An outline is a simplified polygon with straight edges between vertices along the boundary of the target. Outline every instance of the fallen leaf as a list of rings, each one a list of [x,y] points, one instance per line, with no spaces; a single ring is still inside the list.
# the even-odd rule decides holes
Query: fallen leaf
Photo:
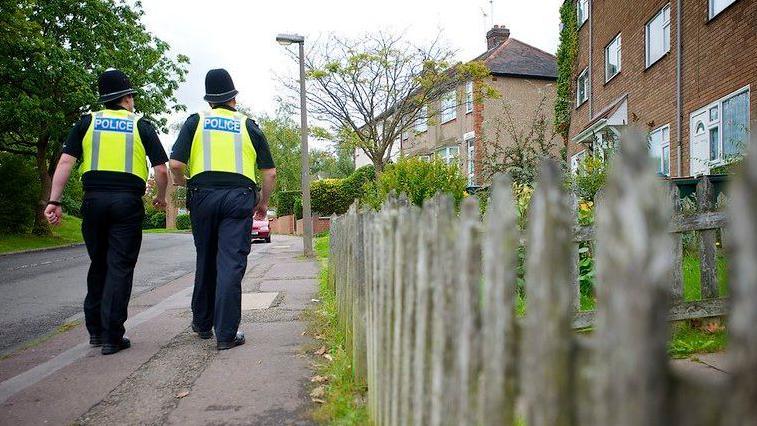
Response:
[[[258,360],[257,363],[259,365],[263,364],[262,363],[262,360]]]
[[[315,352],[315,355],[324,355],[326,353],[327,349],[324,345]]]
[[[316,303],[320,302],[320,299],[311,299],[311,302],[315,302]]]
[[[323,340],[326,338],[323,335],[319,334],[314,336],[314,339],[319,340]]]
[[[319,386],[315,388],[310,392],[310,397],[313,398],[323,398],[325,395],[325,387],[323,386]]]
[[[333,357],[329,354],[324,354],[323,357],[330,361],[333,361]]]
[[[718,332],[722,329],[721,325],[716,322],[709,322],[704,326],[704,330],[708,333],[712,334]]]
[[[311,378],[311,382],[316,383],[325,383],[329,381],[329,378],[324,376],[317,375]]]
[[[315,398],[311,398],[312,402],[320,404],[325,404],[326,402],[326,401],[321,399]]]
[[[185,390],[176,394],[176,398],[180,399],[185,397],[189,395],[190,393],[189,391]]]

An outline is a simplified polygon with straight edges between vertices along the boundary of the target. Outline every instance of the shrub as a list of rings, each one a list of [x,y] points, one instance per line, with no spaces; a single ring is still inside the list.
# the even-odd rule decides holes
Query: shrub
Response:
[[[443,193],[451,195],[458,206],[465,194],[467,179],[462,174],[457,164],[447,164],[438,159],[428,162],[422,160],[418,158],[402,158],[397,163],[387,167],[377,181],[365,184],[362,202],[376,209],[385,201],[390,193],[406,194],[410,202],[418,206],[422,205],[424,201],[439,193]]]
[[[190,215],[188,214],[179,214],[176,218],[176,225],[177,229],[182,230],[192,229],[191,228],[191,224]]]
[[[296,220],[302,219],[303,217],[303,209],[302,202],[301,198],[297,198],[295,201],[293,214],[294,214]]]
[[[0,233],[27,233],[33,225],[39,190],[39,179],[30,161],[16,155],[0,153]]]
[[[311,185],[311,193],[312,211],[324,216],[329,216],[334,213],[341,214],[345,213],[354,202],[361,199],[363,195],[363,187],[366,182],[375,180],[375,173],[373,165],[361,167],[346,178],[342,179],[325,179],[314,181]]]
[[[608,162],[597,156],[587,156],[579,163],[577,171],[574,177],[574,185],[577,196],[581,199],[587,201],[593,201],[598,191],[604,186],[607,179],[608,169]]]
[[[290,215],[294,214],[295,203],[297,199],[301,198],[301,191],[280,191],[276,196],[275,204],[277,212],[277,216],[283,216]]]
[[[84,193],[82,184],[80,178],[80,173],[77,167],[71,173],[71,174],[64,190],[61,200],[62,208],[64,212],[72,216],[81,217],[81,207]]]
[[[165,228],[166,224],[166,213],[152,209],[146,209],[146,213],[143,222],[142,229],[148,229]]]

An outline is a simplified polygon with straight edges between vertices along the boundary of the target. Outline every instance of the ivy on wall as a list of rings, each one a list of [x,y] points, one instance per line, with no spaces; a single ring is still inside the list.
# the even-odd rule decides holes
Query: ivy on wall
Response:
[[[575,86],[573,77],[575,69],[578,45],[577,19],[575,2],[571,0],[565,0],[560,9],[561,28],[560,35],[560,43],[557,52],[557,94],[555,104],[555,130],[567,142],[572,108],[574,104],[574,94]]]

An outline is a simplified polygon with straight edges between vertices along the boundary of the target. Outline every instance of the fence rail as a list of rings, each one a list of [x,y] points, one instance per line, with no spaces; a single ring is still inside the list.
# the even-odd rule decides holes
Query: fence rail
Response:
[[[496,180],[483,222],[475,199],[465,199],[458,217],[449,198],[439,197],[420,209],[402,200],[389,200],[379,212],[361,212],[354,207],[345,215],[332,219],[329,278],[337,297],[340,323],[346,328],[356,379],[367,383],[370,416],[377,425],[514,424],[517,414],[524,415],[528,425],[748,425],[757,419],[757,151],[747,158],[749,165],[732,187],[728,215],[713,211],[713,203],[707,202],[711,185],[706,181],[698,191],[702,211],[694,217],[681,217],[678,199],[663,192],[647,161],[644,138],[626,139],[597,209],[596,229],[577,227],[571,200],[561,187],[558,168],[549,164],[542,169],[528,220],[524,318],[518,318],[516,281],[520,236],[510,186],[506,178]],[[723,313],[729,305],[730,374],[725,382],[677,374],[670,367],[667,354],[668,320]],[[595,240],[598,281],[597,312],[577,312],[577,247],[580,242]],[[698,231],[703,301],[682,302],[681,232]],[[715,265],[716,231],[727,223],[739,232],[728,233],[731,302],[718,298]],[[591,336],[579,335],[572,329],[576,325],[596,325]]]

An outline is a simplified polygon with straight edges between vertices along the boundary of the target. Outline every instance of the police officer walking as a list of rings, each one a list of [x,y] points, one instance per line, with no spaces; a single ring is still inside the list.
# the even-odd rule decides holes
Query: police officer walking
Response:
[[[104,104],[105,109],[84,115],[70,131],[53,178],[50,200],[45,211],[48,221],[55,226],[61,222],[61,195],[77,158],[82,160],[80,167],[84,196],[81,211],[83,216],[82,233],[91,262],[87,278],[87,295],[84,302],[85,320],[92,346],[102,346],[101,354],[108,355],[130,347],[130,340],[124,336],[128,304],[131,294],[134,270],[142,242],[142,224],[145,213],[142,198],[145,192],[148,173],[147,156],[153,168],[158,191],[152,205],[162,210],[166,204],[165,197],[168,178],[166,163],[168,159],[153,125],[148,121],[134,114],[134,90],[127,76],[119,70],[109,69],[98,78],[99,102]]]
[[[238,331],[241,315],[241,281],[246,270],[251,243],[251,230],[253,217],[263,219],[267,213],[269,198],[275,182],[275,168],[265,136],[254,121],[236,110],[236,97],[238,93],[228,72],[223,69],[213,69],[207,73],[205,81],[206,94],[203,99],[211,105],[209,111],[191,115],[184,124],[172,149],[170,164],[175,184],[188,186],[187,206],[190,211],[192,228],[197,254],[196,274],[192,302],[193,321],[192,328],[203,340],[211,338],[215,329],[218,350],[229,349],[245,343],[244,334]],[[255,165],[261,171],[261,183],[255,174]],[[258,194],[258,183],[263,186]]]

